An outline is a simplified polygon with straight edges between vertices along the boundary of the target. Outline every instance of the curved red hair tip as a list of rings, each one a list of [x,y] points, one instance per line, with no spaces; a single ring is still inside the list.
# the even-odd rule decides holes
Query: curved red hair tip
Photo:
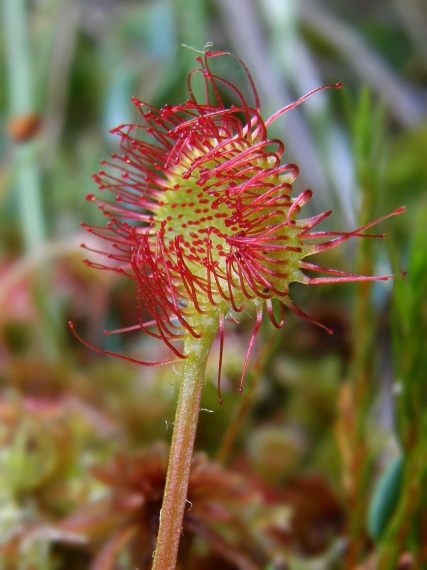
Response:
[[[162,361],[154,362],[147,362],[124,355],[117,353],[105,350],[101,348],[95,346],[83,339],[75,330],[74,325],[72,321],[68,321],[68,325],[76,339],[84,346],[94,351],[106,356],[115,357],[126,361],[131,363],[149,367],[151,367],[173,363],[177,361],[177,358],[167,359]]]
[[[399,215],[404,212],[406,211],[406,206],[404,206],[402,205],[394,210],[390,215]]]

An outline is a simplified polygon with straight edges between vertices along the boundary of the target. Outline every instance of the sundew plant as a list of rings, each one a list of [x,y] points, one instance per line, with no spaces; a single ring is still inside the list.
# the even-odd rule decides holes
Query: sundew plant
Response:
[[[99,239],[86,264],[96,269],[109,270],[125,275],[136,282],[135,324],[126,330],[139,330],[165,344],[171,357],[160,362],[138,361],[126,355],[115,355],[126,360],[148,366],[183,360],[183,366],[167,475],[153,565],[154,570],[175,569],[180,541],[206,362],[214,339],[219,337],[218,394],[221,403],[221,368],[225,357],[226,319],[237,323],[243,313],[254,314],[253,326],[241,375],[240,392],[255,340],[265,313],[273,327],[282,328],[287,308],[315,325],[322,325],[303,312],[290,297],[290,284],[296,282],[309,286],[340,282],[387,280],[390,276],[360,275],[320,265],[307,258],[340,245],[352,238],[370,239],[379,236],[366,231],[386,218],[402,213],[402,207],[359,228],[346,231],[323,231],[319,225],[331,214],[331,210],[304,218],[304,207],[313,195],[310,189],[294,196],[293,184],[298,175],[298,167],[283,160],[285,146],[281,140],[269,138],[268,129],[274,121],[323,87],[282,108],[267,119],[262,118],[258,93],[249,71],[241,59],[227,53],[206,51],[196,58],[196,67],[188,76],[188,98],[184,103],[156,108],[137,99],[132,100],[139,113],[137,122],[116,127],[112,132],[120,138],[121,153],[103,162],[103,169],[93,177],[100,192],[87,195],[108,219],[105,225],[84,227]],[[250,89],[249,97],[228,79],[214,73],[214,59],[233,57],[246,76]],[[194,84],[202,81],[203,99],[196,98]],[[149,321],[142,318],[145,311],[150,314]]]
[[[427,95],[426,2],[364,2],[315,0],[178,0],[140,1],[0,0],[0,437],[0,569],[6,570],[145,570],[172,568],[179,570],[410,570],[427,568],[427,231]]]

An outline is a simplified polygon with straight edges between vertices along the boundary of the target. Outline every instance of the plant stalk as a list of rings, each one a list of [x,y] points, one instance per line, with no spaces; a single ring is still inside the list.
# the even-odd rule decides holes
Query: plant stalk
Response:
[[[163,502],[160,515],[160,523],[152,570],[173,570],[176,566],[179,545],[183,527],[183,520],[187,498],[188,486],[200,405],[201,395],[206,365],[212,344],[218,330],[218,316],[215,311],[208,315],[203,315],[199,329],[203,331],[201,338],[188,337],[184,345],[185,353],[188,355],[183,364],[182,381],[177,405]]]
[[[26,0],[3,0],[2,7],[2,13],[4,21],[4,35],[6,42],[7,83],[9,94],[8,111],[10,118],[15,119],[25,116],[29,113],[34,112],[34,102],[31,72],[31,48],[29,38],[27,4]],[[36,159],[37,143],[31,141],[14,144],[14,174],[16,187],[18,195],[22,232],[27,252],[33,252],[44,243],[45,227],[40,195],[40,172],[39,165]]]

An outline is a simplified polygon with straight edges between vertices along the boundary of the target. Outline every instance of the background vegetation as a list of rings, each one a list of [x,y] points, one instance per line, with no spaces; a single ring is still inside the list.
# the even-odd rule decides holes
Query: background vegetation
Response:
[[[210,41],[216,50],[233,51],[246,62],[260,91],[265,117],[320,84],[343,82],[343,90],[321,92],[275,124],[272,134],[285,140],[288,161],[296,161],[301,171],[295,192],[309,186],[314,190],[313,212],[334,208],[328,228],[351,229],[404,203],[407,213],[382,225],[387,240],[365,240],[333,253],[325,263],[356,272],[378,274],[408,272],[391,283],[295,288],[293,293],[309,313],[336,331],[332,337],[290,314],[284,329],[273,333],[266,322],[242,395],[236,393],[248,336],[245,324],[228,333],[222,387],[224,406],[218,406],[215,382],[217,361],[212,357],[205,388],[195,463],[181,559],[181,568],[386,570],[427,567],[426,477],[427,473],[427,255],[427,6],[420,0],[385,0],[353,2],[349,0],[124,0],[2,0],[0,123],[0,566],[1,570],[149,569],[160,501],[178,378],[170,368],[146,369],[113,361],[81,346],[71,337],[66,324],[71,317],[84,337],[96,345],[135,356],[163,350],[140,333],[103,337],[102,330],[135,323],[133,285],[113,275],[86,268],[79,243],[91,241],[79,228],[79,222],[98,223],[98,213],[84,199],[95,188],[89,176],[116,147],[109,128],[138,118],[129,98],[134,95],[157,106],[186,98],[186,77],[197,55],[181,43],[201,50]],[[231,64],[222,71],[236,83],[242,81]]]

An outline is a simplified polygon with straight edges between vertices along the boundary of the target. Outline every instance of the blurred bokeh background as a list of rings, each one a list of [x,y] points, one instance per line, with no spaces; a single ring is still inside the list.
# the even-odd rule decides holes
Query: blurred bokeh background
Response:
[[[205,385],[204,406],[199,426],[197,470],[190,486],[194,511],[188,513],[180,568],[392,570],[427,566],[426,468],[427,464],[427,4],[422,0],[102,0],[1,0],[0,88],[0,568],[10,570],[149,569],[175,402],[180,370],[141,368],[105,357],[78,344],[66,326],[71,318],[84,338],[95,345],[136,357],[161,353],[162,348],[140,333],[104,337],[102,330],[134,324],[136,312],[132,282],[85,267],[80,243],[91,241],[80,228],[80,222],[99,223],[99,212],[84,199],[95,188],[90,176],[118,146],[110,128],[138,120],[131,95],[157,106],[187,99],[186,77],[195,64],[196,52],[212,42],[213,50],[234,52],[246,63],[258,88],[264,118],[321,84],[341,82],[344,88],[320,92],[273,124],[270,134],[285,141],[287,162],[297,162],[300,172],[295,191],[313,188],[312,213],[334,209],[324,229],[350,230],[403,204],[407,212],[380,225],[387,239],[354,243],[328,255],[327,264],[363,274],[408,273],[388,283],[294,288],[293,293],[302,308],[335,331],[333,337],[290,314],[283,330],[273,332],[267,322],[257,345],[243,395],[236,393],[251,327],[242,322],[227,338],[222,388],[225,405],[219,407],[215,383],[217,360],[213,353]],[[221,73],[247,91],[248,87],[232,58],[221,60]]]

